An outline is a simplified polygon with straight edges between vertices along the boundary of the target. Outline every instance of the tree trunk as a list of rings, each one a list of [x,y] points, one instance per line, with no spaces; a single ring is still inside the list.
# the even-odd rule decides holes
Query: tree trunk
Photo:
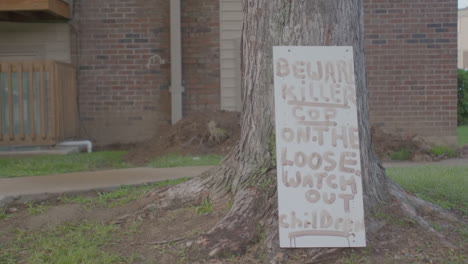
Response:
[[[273,72],[272,46],[353,46],[354,50],[359,128],[361,147],[363,178],[366,206],[372,206],[384,200],[388,197],[386,189],[386,180],[383,168],[371,149],[371,143],[368,108],[368,94],[366,82],[364,54],[363,11],[363,0],[317,0],[313,1],[283,0],[249,0],[244,2],[243,57],[243,105],[242,126],[243,130],[240,148],[242,158],[241,163],[246,164],[253,163],[271,167],[271,140],[274,135]],[[234,185],[235,189],[247,181],[246,175],[239,175]]]
[[[273,73],[273,46],[353,46],[354,50],[358,116],[362,160],[365,207],[368,209],[388,199],[389,195],[386,178],[383,168],[371,149],[371,143],[368,113],[368,95],[365,76],[363,21],[363,0],[318,0],[314,1],[298,0],[244,0],[244,18],[242,55],[243,59],[242,68],[243,77],[242,86],[242,133],[238,153],[225,162],[238,169],[234,175],[219,175],[221,187],[228,188],[235,197],[242,202],[243,206],[235,206],[226,219],[209,233],[214,234],[225,233],[227,238],[237,234],[243,234],[245,239],[226,239],[232,244],[216,242],[222,240],[218,237],[204,240],[203,245],[211,249],[211,255],[224,248],[237,249],[243,247],[240,243],[252,238],[247,235],[254,230],[257,220],[264,216],[269,225],[268,248],[277,248],[277,226],[275,152],[275,120]],[[259,203],[251,209],[253,202],[245,203],[245,197],[251,197]],[[267,191],[261,189],[268,182],[273,182]],[[259,215],[249,214],[253,211]]]
[[[368,110],[368,95],[365,70],[363,22],[363,0],[243,0],[244,16],[242,51],[242,98],[241,137],[238,147],[226,157],[222,164],[198,178],[165,191],[157,191],[148,196],[151,201],[157,199],[159,203],[152,203],[148,208],[166,209],[172,207],[196,203],[208,197],[214,201],[230,196],[234,201],[231,210],[221,221],[206,234],[201,236],[192,247],[198,257],[202,251],[211,257],[224,251],[244,252],[249,243],[258,239],[257,234],[262,230],[266,235],[262,242],[268,261],[272,263],[281,263],[284,257],[297,251],[280,249],[278,239],[275,136],[273,70],[273,46],[354,46],[355,70],[362,173],[365,209],[367,216],[372,208],[396,197],[402,201],[402,208],[428,227],[429,225],[416,214],[415,206],[428,205],[408,195],[388,179],[380,162],[372,151]],[[308,255],[310,262],[336,250],[310,249],[300,253]]]

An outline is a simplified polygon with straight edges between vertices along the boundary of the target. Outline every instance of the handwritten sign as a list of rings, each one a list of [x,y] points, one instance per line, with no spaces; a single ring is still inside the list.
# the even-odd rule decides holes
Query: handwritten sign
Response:
[[[274,69],[276,124],[276,136],[278,181],[280,246],[284,248],[307,247],[362,247],[366,246],[364,219],[360,156],[354,70],[353,47],[285,47],[274,47]]]

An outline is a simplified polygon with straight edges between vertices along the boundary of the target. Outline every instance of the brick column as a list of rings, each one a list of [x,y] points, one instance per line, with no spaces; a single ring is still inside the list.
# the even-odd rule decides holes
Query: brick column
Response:
[[[133,142],[148,139],[156,133],[160,124],[169,121],[167,90],[169,83],[170,64],[169,47],[169,0],[98,0],[81,0],[77,3],[72,24],[75,29],[73,33],[73,60],[78,69],[78,83],[81,118],[83,126],[82,138],[90,137],[100,145]],[[160,58],[164,59],[167,64],[161,64]]]
[[[370,93],[370,109],[371,123],[391,133],[406,135],[416,134],[434,144],[456,145],[457,105],[457,1],[453,0],[442,1],[436,0],[414,0],[410,1],[396,0],[365,0],[365,21],[366,57],[369,89]]]

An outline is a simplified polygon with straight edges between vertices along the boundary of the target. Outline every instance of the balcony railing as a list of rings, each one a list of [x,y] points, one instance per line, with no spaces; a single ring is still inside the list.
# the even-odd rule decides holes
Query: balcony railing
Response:
[[[0,146],[25,145],[50,145],[66,139],[72,139],[77,135],[78,129],[77,97],[75,69],[71,65],[54,61],[29,61],[27,62],[0,62]]]

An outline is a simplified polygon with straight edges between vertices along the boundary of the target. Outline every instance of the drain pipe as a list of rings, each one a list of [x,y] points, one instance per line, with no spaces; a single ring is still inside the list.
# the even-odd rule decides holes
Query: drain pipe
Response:
[[[88,154],[92,152],[92,142],[88,140],[84,140],[82,141],[67,141],[57,144],[57,146],[86,146]]]
[[[171,84],[170,88],[171,96],[171,117],[172,125],[182,119],[182,93],[184,92],[184,88],[182,85],[182,63],[181,40],[181,0],[170,0],[170,33],[171,37],[170,41],[171,53]]]

